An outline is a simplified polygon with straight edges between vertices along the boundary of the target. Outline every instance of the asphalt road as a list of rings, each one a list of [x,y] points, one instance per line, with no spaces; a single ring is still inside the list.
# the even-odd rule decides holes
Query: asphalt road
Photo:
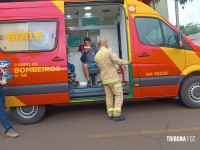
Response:
[[[125,114],[127,118],[124,122],[113,122],[106,119],[105,102],[76,104],[70,105],[54,106],[49,109],[45,118],[39,123],[31,125],[19,125],[12,120],[15,129],[20,133],[20,137],[16,139],[12,139],[5,137],[3,129],[0,127],[0,150],[200,150],[200,109],[190,109],[182,105],[173,99],[159,99],[155,100],[125,101],[123,108],[123,114]]]

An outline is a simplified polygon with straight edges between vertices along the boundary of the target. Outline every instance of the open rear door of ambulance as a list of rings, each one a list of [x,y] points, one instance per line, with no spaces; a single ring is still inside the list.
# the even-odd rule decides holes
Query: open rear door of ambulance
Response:
[[[64,2],[38,1],[40,2],[20,2],[0,3],[0,53],[2,65],[6,64],[4,67],[7,73],[5,74],[14,76],[14,79],[5,85],[6,102],[6,106],[13,107],[11,110],[19,123],[26,124],[37,123],[43,116],[45,112],[45,105],[50,104],[69,103],[68,75],[67,70],[67,58],[65,32],[64,11]]]

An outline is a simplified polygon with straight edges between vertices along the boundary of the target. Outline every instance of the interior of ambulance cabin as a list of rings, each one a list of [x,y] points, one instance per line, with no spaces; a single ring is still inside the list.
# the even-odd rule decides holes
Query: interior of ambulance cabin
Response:
[[[65,16],[66,28],[70,34],[66,35],[68,40],[66,44],[68,48],[68,64],[73,64],[75,68],[75,71],[70,73],[70,70],[68,76],[69,80],[70,94],[72,97],[95,96],[105,95],[104,90],[102,84],[100,84],[99,74],[98,72],[94,72],[90,74],[90,78],[93,83],[92,87],[87,87],[87,81],[84,75],[83,68],[83,64],[80,59],[81,55],[81,50],[80,52],[79,47],[83,42],[85,37],[89,37],[92,43],[90,47],[95,47],[99,49],[98,43],[100,38],[103,37],[107,39],[109,44],[109,48],[111,48],[113,53],[117,55],[118,57],[128,61],[128,49],[127,44],[126,25],[125,14],[124,10],[122,6],[116,4],[114,5],[103,4],[101,5],[86,5],[82,6],[78,5],[72,6],[74,5],[65,5]],[[123,67],[124,73],[124,79],[123,86],[124,94],[129,93],[128,86],[129,88],[129,70],[127,65]],[[120,68],[116,64],[116,69]]]

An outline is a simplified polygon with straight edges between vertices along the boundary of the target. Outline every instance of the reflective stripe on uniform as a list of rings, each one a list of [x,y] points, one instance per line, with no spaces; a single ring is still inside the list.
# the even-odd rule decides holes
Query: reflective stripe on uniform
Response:
[[[114,108],[110,107],[112,108],[108,108],[107,111],[108,112],[113,112]]]
[[[113,86],[117,88],[122,86],[122,84],[120,83],[118,83]]]
[[[117,77],[115,78],[106,79],[102,80],[103,85],[104,84],[107,84],[116,82],[120,80],[119,77]]]
[[[118,108],[114,108],[114,112],[121,112],[121,108],[117,107]]]

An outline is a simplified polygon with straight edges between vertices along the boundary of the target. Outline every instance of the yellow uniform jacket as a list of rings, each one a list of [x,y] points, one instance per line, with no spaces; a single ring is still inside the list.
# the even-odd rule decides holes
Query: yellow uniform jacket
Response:
[[[95,61],[97,64],[100,74],[101,79],[103,84],[107,84],[114,83],[120,81],[120,79],[117,71],[116,68],[115,64],[121,65],[125,65],[130,63],[129,62],[121,59],[119,58],[114,54],[113,54],[111,50],[105,47],[101,47],[95,56]]]

